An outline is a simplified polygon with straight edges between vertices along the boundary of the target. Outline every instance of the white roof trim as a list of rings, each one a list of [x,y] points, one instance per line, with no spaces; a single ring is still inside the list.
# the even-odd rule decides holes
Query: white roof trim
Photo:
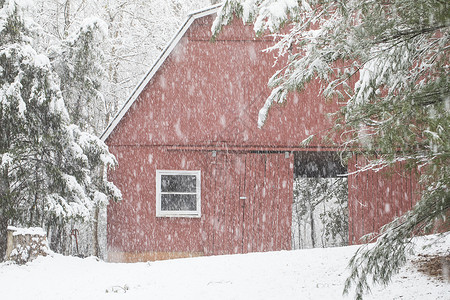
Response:
[[[128,99],[114,117],[112,121],[108,125],[100,137],[101,140],[105,142],[108,137],[119,123],[123,117],[137,99],[148,83],[159,69],[166,59],[172,52],[175,47],[179,42],[194,21],[199,18],[216,13],[218,11],[222,4],[216,4],[216,5],[209,7],[190,13],[184,23],[179,30],[174,36],[160,55],[154,64],[135,88]]]

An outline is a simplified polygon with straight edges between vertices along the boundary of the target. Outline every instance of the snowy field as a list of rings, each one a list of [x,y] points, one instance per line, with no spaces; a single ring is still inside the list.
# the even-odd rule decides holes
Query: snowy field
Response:
[[[346,268],[349,259],[356,250],[357,246],[350,247],[288,251],[182,259],[167,261],[127,264],[107,263],[91,258],[83,259],[58,255],[39,258],[23,267],[6,262],[0,265],[0,299],[172,299],[350,299],[354,297],[342,297],[342,289],[348,272]],[[437,280],[418,272],[410,261],[387,288],[376,286],[366,299],[450,299],[450,283]],[[450,252],[450,233],[439,238],[438,245],[424,249],[423,247],[431,237],[421,238],[415,242],[417,253],[427,254],[446,253]]]

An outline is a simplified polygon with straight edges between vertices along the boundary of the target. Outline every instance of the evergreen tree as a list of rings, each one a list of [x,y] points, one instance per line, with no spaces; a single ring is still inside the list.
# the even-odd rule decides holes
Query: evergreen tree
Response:
[[[98,117],[106,115],[104,97],[101,91],[101,86],[105,76],[105,72],[102,66],[104,64],[103,53],[100,46],[104,38],[107,34],[106,24],[98,18],[90,18],[84,20],[80,27],[75,33],[64,40],[63,40],[59,48],[53,47],[52,60],[52,64],[57,72],[61,81],[61,89],[72,123],[76,124],[82,129],[93,133],[99,135],[106,126],[104,119]]]
[[[102,93],[102,83],[105,79],[106,74],[103,68],[104,60],[104,56],[100,46],[107,34],[107,25],[100,19],[91,17],[84,20],[76,32],[65,39],[61,41],[60,45],[51,47],[51,58],[52,65],[58,74],[61,81],[61,89],[68,111],[71,121],[82,129],[92,133],[98,136],[106,126],[105,117],[107,115],[105,98]],[[92,242],[90,238],[81,238],[83,244],[93,246],[91,255],[100,256],[100,250],[98,233],[99,231],[99,214],[104,205],[95,205],[92,222],[79,222],[76,226],[81,229],[81,237],[84,237],[92,226]],[[80,236],[76,236],[78,240]]]
[[[370,169],[379,170],[402,161],[407,167],[420,172],[420,190],[414,191],[420,195],[420,200],[413,209],[382,228],[381,232],[370,237],[373,242],[376,238],[375,247],[362,247],[350,261],[351,274],[346,283],[345,292],[353,285],[358,299],[369,289],[368,277],[375,283],[387,284],[393,275],[406,260],[406,251],[411,248],[411,237],[438,227],[442,230],[448,230],[450,199],[449,191],[450,155],[450,88],[449,69],[450,5],[448,1],[427,0],[423,1],[403,0],[384,1],[354,0],[345,1],[315,0],[294,1],[290,0],[229,0],[224,3],[212,28],[214,37],[235,15],[247,22],[253,22],[256,34],[274,33],[278,40],[270,50],[277,51],[279,56],[287,56],[287,64],[268,81],[272,91],[260,113],[259,126],[263,126],[271,105],[285,101],[289,92],[302,89],[312,80],[320,80],[324,86],[322,93],[324,98],[332,97],[346,101],[346,105],[339,111],[335,129],[346,133],[340,146],[346,151],[366,156],[368,163],[360,172]]]
[[[92,207],[97,203],[107,203],[108,197],[118,201],[121,197],[120,191],[106,178],[106,169],[116,164],[114,156],[110,154],[105,144],[96,137],[80,130],[77,126],[69,123],[69,118],[58,83],[57,76],[52,70],[49,59],[45,56],[36,52],[32,46],[33,39],[30,28],[38,28],[23,18],[23,11],[16,0],[0,1],[0,192],[0,256],[4,254],[6,242],[6,229],[7,225],[40,226],[53,231],[72,218],[89,218]]]

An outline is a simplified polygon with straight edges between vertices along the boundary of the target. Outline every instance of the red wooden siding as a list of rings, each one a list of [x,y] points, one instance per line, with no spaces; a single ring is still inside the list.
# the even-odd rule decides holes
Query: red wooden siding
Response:
[[[196,20],[149,82],[107,139],[107,143],[120,162],[118,169],[111,174],[113,180],[123,192],[124,202],[110,205],[108,212],[108,243],[111,260],[132,261],[194,255],[222,254],[289,249],[291,245],[291,220],[293,176],[293,154],[285,159],[283,150],[290,151],[312,133],[324,133],[324,128],[330,127],[330,122],[323,114],[337,110],[336,103],[325,103],[317,98],[319,82],[314,83],[301,95],[291,95],[291,99],[283,106],[274,106],[263,129],[257,129],[258,113],[270,92],[266,82],[277,68],[273,66],[273,55],[261,51],[272,44],[272,39],[255,39],[251,28],[236,20],[214,43],[210,43],[210,29],[214,16],[208,16]],[[157,169],[172,170],[202,170],[202,219],[172,218],[155,218],[155,178]],[[217,156],[213,159],[211,150],[217,150]],[[254,150],[265,150],[261,154]],[[318,147],[317,141],[311,147]]]
[[[273,106],[263,128],[257,128],[258,112],[270,92],[266,82],[282,64],[273,67],[273,54],[261,51],[274,44],[271,38],[255,39],[251,26],[245,26],[237,19],[223,31],[215,43],[210,43],[210,29],[215,16],[206,16],[195,20],[161,66],[151,78],[106,139],[108,145],[119,161],[119,167],[109,175],[125,196],[122,203],[112,204],[108,207],[108,244],[111,261],[133,261],[197,255],[240,253],[286,249],[290,249],[293,187],[293,151],[316,151],[331,149],[320,138],[328,133],[331,123],[325,115],[338,109],[338,104],[332,101],[324,102],[319,93],[320,81],[313,81],[301,94],[292,93],[286,104]],[[349,190],[350,243],[357,243],[362,235],[375,230],[411,206],[415,201],[411,191],[412,180],[399,170],[390,177],[384,177],[382,172],[371,172],[349,177]],[[156,170],[201,170],[201,218],[156,218]],[[318,136],[307,148],[300,143],[312,133]],[[350,162],[349,172],[356,168]],[[291,151],[287,159],[283,151]]]
[[[272,40],[255,40],[250,26],[243,26],[241,21],[236,20],[225,35],[220,35],[215,43],[210,43],[210,30],[213,18],[207,17],[196,20],[152,79],[108,139],[108,145],[196,145],[209,146],[216,143],[224,143],[241,147],[277,147],[298,145],[312,133],[325,134],[331,124],[325,115],[337,109],[337,103],[321,101],[318,96],[320,81],[313,82],[301,95],[293,94],[284,106],[275,105],[270,111],[268,120],[263,129],[257,129],[258,113],[270,92],[266,82],[279,67],[273,65],[274,61],[273,54],[261,51],[273,44]],[[319,146],[320,137],[311,146]]]
[[[411,171],[406,170],[403,163],[399,163],[392,167],[385,168],[377,172],[372,170],[348,176],[348,194],[349,200],[348,204],[349,212],[349,244],[357,244],[361,243],[361,237],[369,233],[378,232],[381,227],[391,221],[396,217],[400,216],[412,208],[418,200],[418,196],[415,191],[416,179],[417,176]],[[348,172],[352,173],[357,170],[357,166],[362,167],[367,163],[363,156],[358,156],[349,162],[348,167]]]
[[[129,258],[129,260],[143,260],[155,258],[156,254],[178,255],[182,256],[224,254],[290,249],[291,212],[292,194],[292,155],[286,158],[284,153],[224,153],[218,152],[215,158],[210,151],[167,151],[167,149],[154,149],[147,147],[137,147],[131,151],[115,153],[125,168],[120,166],[113,176],[114,181],[124,193],[125,202],[110,205],[108,211],[108,240],[109,250],[112,255],[111,260],[127,260],[122,257],[135,253],[142,253],[137,257]],[[172,170],[184,169],[201,171],[202,191],[201,218],[176,218],[156,217],[156,204],[155,179],[157,169]]]

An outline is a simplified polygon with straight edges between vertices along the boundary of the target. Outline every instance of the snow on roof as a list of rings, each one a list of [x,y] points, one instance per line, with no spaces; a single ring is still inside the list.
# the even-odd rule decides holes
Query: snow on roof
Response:
[[[191,12],[184,23],[165,48],[156,61],[139,83],[133,91],[128,99],[121,108],[108,125],[100,137],[102,141],[106,141],[109,136],[139,96],[148,83],[159,69],[189,28],[194,21],[199,18],[216,13],[222,5],[221,3],[192,12]]]

